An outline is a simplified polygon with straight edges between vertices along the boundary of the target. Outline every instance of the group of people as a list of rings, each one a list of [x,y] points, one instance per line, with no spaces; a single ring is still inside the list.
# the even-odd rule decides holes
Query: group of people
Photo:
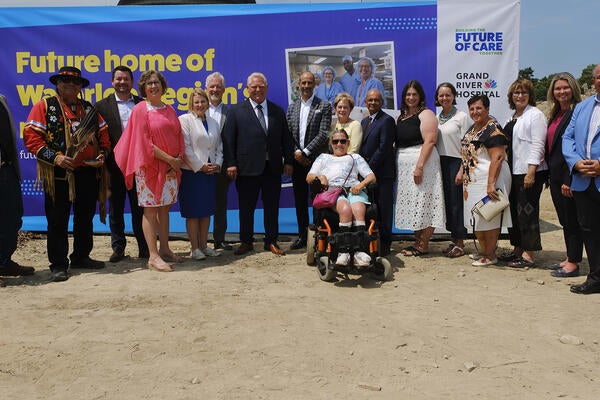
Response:
[[[138,97],[132,94],[133,72],[127,67],[116,67],[111,77],[115,92],[93,106],[78,95],[89,82],[76,67],[64,67],[50,78],[58,93],[33,105],[24,130],[24,145],[37,157],[38,179],[44,189],[46,218],[48,222],[48,255],[53,282],[67,280],[69,268],[103,268],[105,263],[89,258],[92,247],[92,221],[98,201],[101,219],[105,218],[104,202],[108,199],[112,254],[109,261],[117,262],[125,257],[124,204],[128,195],[139,258],[147,258],[149,268],[166,273],[184,259],[169,248],[169,209],[178,200],[190,242],[190,258],[219,257],[218,249],[232,249],[225,240],[228,185],[234,180],[239,197],[240,245],[233,254],[242,255],[254,250],[254,213],[260,194],[264,212],[264,249],[278,255],[286,254],[278,243],[278,212],[282,173],[292,178],[299,236],[290,249],[301,249],[307,246],[311,185],[316,178],[327,187],[346,186],[333,208],[340,214],[340,230],[365,229],[366,185],[377,181],[373,201],[377,204],[381,255],[390,254],[393,226],[414,231],[415,242],[401,251],[401,255],[418,257],[428,253],[430,239],[436,227],[448,229],[452,239],[444,253],[448,257],[463,257],[467,228],[472,228],[479,244],[477,254],[472,255],[474,267],[492,265],[503,259],[512,267],[535,266],[534,252],[541,250],[539,219],[539,198],[545,182],[549,182],[553,200],[564,232],[567,255],[563,262],[550,266],[555,277],[578,276],[584,245],[591,269],[587,281],[570,289],[576,293],[600,293],[599,203],[600,175],[598,136],[600,119],[600,65],[594,71],[593,82],[597,94],[582,103],[578,85],[569,73],[556,74],[547,93],[552,109],[548,118],[536,108],[532,82],[518,78],[509,88],[508,103],[514,113],[504,126],[490,115],[490,100],[484,95],[475,95],[468,101],[469,115],[456,108],[456,90],[449,82],[438,85],[434,103],[442,109],[437,116],[426,107],[425,91],[418,81],[409,81],[403,88],[400,115],[396,121],[383,111],[384,89],[372,82],[373,60],[358,61],[358,81],[351,58],[344,57],[345,75],[335,82],[335,70],[329,69],[318,89],[315,74],[305,71],[299,78],[300,97],[285,110],[267,99],[268,83],[263,73],[253,72],[247,79],[248,100],[228,107],[221,103],[226,81],[218,71],[206,77],[206,90],[194,89],[189,102],[189,112],[178,117],[174,109],[160,100],[168,85],[160,71],[146,71],[139,77]],[[0,179],[20,199],[19,172],[14,141],[14,125],[4,98],[0,98],[1,158]],[[12,205],[1,231],[0,275],[30,275],[35,271],[12,262],[22,211],[22,201]],[[508,194],[511,206],[487,221],[471,210],[484,197],[495,200]],[[497,241],[502,227],[507,227],[514,250],[496,256]],[[338,255],[337,264],[369,265],[368,253]],[[355,105],[366,106],[370,116],[354,122],[349,115]],[[73,251],[68,255],[67,229],[71,206],[73,210]],[[208,247],[208,227],[214,214],[214,248]],[[337,114],[337,122],[332,128],[332,113]]]
[[[346,93],[352,97],[356,106],[362,107],[366,107],[366,100],[367,92],[372,89],[378,89],[384,98],[384,108],[385,106],[385,94],[382,81],[375,76],[376,68],[375,62],[371,57],[361,57],[355,64],[351,55],[345,55],[342,59],[342,64],[345,72],[336,82],[336,69],[332,66],[325,66],[320,71],[315,73],[316,84],[314,92],[316,97],[333,105],[334,101],[340,93]]]

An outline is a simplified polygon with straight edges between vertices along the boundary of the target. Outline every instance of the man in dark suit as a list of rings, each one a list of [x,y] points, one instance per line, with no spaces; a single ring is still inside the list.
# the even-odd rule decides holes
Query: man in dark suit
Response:
[[[34,274],[34,268],[21,266],[15,262],[11,258],[17,248],[18,238],[18,232],[22,225],[23,206],[20,179],[20,173],[16,143],[16,129],[5,97],[0,94],[0,187],[2,191],[0,198],[0,276],[9,276],[30,275]],[[4,282],[0,279],[0,286],[4,286]]]
[[[232,250],[232,246],[225,241],[225,234],[227,230],[227,209],[229,185],[231,181],[225,169],[221,169],[221,171],[217,176],[217,181],[215,193],[215,210],[213,220],[213,236],[215,249]],[[220,133],[222,133],[227,114],[228,108],[222,101],[225,88],[225,79],[223,75],[217,71],[207,76],[205,83],[205,87],[208,95],[210,104],[208,110],[210,117],[214,119],[219,125]]]
[[[331,126],[331,104],[314,96],[315,78],[311,72],[305,71],[300,76],[299,85],[301,97],[291,104],[287,113],[287,122],[294,141],[295,150],[292,179],[298,230],[298,238],[291,246],[292,250],[306,247],[307,239],[307,230],[309,222],[308,205],[308,194],[309,190],[306,178],[312,163],[319,155],[327,150],[328,132]]]
[[[110,177],[109,220],[111,235],[111,245],[113,252],[108,261],[115,263],[125,258],[126,236],[125,238],[124,207],[127,194],[131,211],[133,231],[138,244],[138,258],[147,258],[149,253],[147,244],[142,231],[142,224],[143,208],[138,206],[137,192],[135,186],[131,190],[127,191],[122,173],[115,161],[112,151],[107,158],[107,167]],[[127,123],[132,109],[138,102],[143,101],[141,97],[132,95],[131,91],[133,84],[133,75],[131,69],[125,66],[117,66],[112,72],[112,85],[115,89],[115,93],[99,101],[95,106],[108,125],[109,134],[112,148],[115,147]]]
[[[224,165],[230,178],[235,179],[239,202],[240,236],[241,246],[235,251],[235,255],[241,255],[253,250],[253,237],[254,215],[259,193],[261,194],[263,204],[265,237],[264,248],[279,256],[285,254],[277,244],[278,230],[278,213],[281,188],[281,172],[290,177],[293,170],[293,143],[288,128],[285,113],[280,107],[266,99],[268,88],[267,79],[262,73],[254,72],[247,78],[248,100],[234,106],[229,109],[222,135],[224,158]]]
[[[585,282],[581,284],[571,286],[570,291],[579,294],[600,293],[600,151],[600,80],[600,63],[593,71],[592,82],[597,93],[576,105],[570,122],[563,136],[562,148],[563,154],[571,172],[572,179],[571,188],[576,205],[578,221],[581,228],[590,271]]]
[[[382,111],[383,100],[382,93],[377,89],[368,90],[365,101],[370,116],[365,118],[361,122],[363,133],[359,154],[367,161],[370,167],[375,174],[377,182],[377,187],[375,191],[375,200],[378,207],[379,217],[379,227],[381,247],[380,251],[383,256],[388,255],[390,251],[393,213],[393,185],[395,177],[395,167],[393,146],[395,135],[395,120],[390,116]]]

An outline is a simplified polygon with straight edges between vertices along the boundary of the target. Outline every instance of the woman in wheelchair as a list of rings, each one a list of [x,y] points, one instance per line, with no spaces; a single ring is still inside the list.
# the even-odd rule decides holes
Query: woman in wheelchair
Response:
[[[354,227],[355,231],[366,230],[365,220],[366,204],[370,204],[365,188],[376,180],[374,174],[365,160],[358,154],[347,154],[350,143],[348,135],[344,129],[338,129],[332,134],[331,145],[334,154],[321,154],[315,160],[306,178],[307,183],[313,185],[319,185],[326,190],[343,187],[342,192],[337,199],[336,205],[330,208],[339,214],[339,232],[348,232]],[[370,255],[361,251],[356,251],[353,257],[353,265],[362,267],[370,265],[371,259]],[[345,266],[349,264],[351,257],[349,252],[340,252],[335,264]],[[359,182],[359,175],[365,178]]]

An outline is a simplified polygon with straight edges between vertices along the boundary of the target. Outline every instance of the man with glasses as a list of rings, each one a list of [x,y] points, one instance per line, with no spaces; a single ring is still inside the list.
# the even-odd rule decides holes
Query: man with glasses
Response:
[[[265,237],[264,249],[278,255],[286,254],[277,244],[278,230],[278,216],[282,170],[288,178],[293,172],[293,146],[284,111],[277,105],[266,99],[268,88],[267,79],[262,73],[254,72],[247,79],[247,89],[249,99],[230,108],[222,133],[224,158],[223,166],[231,180],[235,178],[239,203],[240,237],[241,244],[234,254],[243,255],[253,250],[254,213],[260,192],[263,204]]]
[[[47,235],[47,248],[52,281],[57,282],[68,280],[69,258],[71,268],[99,269],[104,267],[104,263],[90,258],[90,254],[93,247],[93,219],[96,209],[96,201],[105,199],[107,188],[103,176],[106,172],[103,167],[106,155],[111,151],[110,142],[106,122],[89,102],[79,98],[82,88],[89,85],[89,81],[81,76],[81,72],[78,68],[66,66],[60,68],[58,73],[50,77],[50,82],[56,85],[56,94],[35,104],[29,114],[23,134],[26,147],[37,158],[38,177],[43,184],[45,199],[45,211],[48,224]],[[73,251],[68,258],[68,225],[71,206],[73,206]],[[102,212],[103,208],[101,203],[101,220],[106,217]]]
[[[361,121],[363,133],[359,154],[368,162],[369,166],[375,174],[377,182],[375,193],[375,200],[378,206],[379,216],[379,225],[381,248],[382,256],[389,255],[392,238],[393,200],[393,185],[395,178],[395,163],[393,146],[395,139],[396,126],[393,118],[386,113],[382,111],[383,102],[383,96],[381,91],[377,89],[371,89],[366,93],[365,102],[370,115]]]
[[[595,89],[596,94],[576,105],[569,124],[562,138],[563,154],[571,172],[572,179],[571,188],[575,202],[578,216],[578,221],[583,232],[583,240],[587,255],[590,270],[585,283],[571,286],[570,291],[577,294],[583,294],[600,293],[600,160],[600,63],[593,71],[592,83]]]
[[[300,74],[299,86],[301,97],[291,104],[287,113],[287,122],[295,145],[294,161],[292,179],[298,230],[298,238],[291,246],[292,250],[304,248],[307,244],[307,231],[309,223],[308,204],[309,191],[306,177],[314,160],[322,153],[327,151],[328,132],[331,126],[331,119],[332,113],[330,103],[314,96],[315,78],[311,72],[307,71]]]
[[[125,257],[126,238],[125,234],[124,211],[126,197],[129,197],[129,202],[131,214],[132,227],[138,246],[138,258],[149,258],[148,247],[142,229],[143,208],[138,205],[137,193],[134,181],[134,186],[131,190],[127,190],[122,172],[117,165],[112,153],[107,156],[106,163],[107,169],[110,175],[109,222],[111,234],[111,245],[113,252],[109,259],[110,262],[115,263],[121,260]],[[133,72],[128,66],[118,66],[113,69],[111,80],[115,93],[110,95],[96,103],[96,107],[108,125],[108,131],[112,149],[116,146],[128,121],[134,106],[141,101],[141,97],[133,95],[131,91],[133,86]]]

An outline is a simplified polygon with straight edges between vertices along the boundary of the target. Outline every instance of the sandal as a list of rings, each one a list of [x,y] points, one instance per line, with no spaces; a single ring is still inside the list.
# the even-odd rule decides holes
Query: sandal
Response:
[[[428,254],[428,252],[424,252],[418,249],[413,246],[409,246],[401,251],[401,254],[405,256],[412,256],[417,257],[422,256]]]
[[[448,252],[449,254],[456,246],[456,244],[452,242],[447,246],[448,247],[441,252],[445,255],[443,256],[448,256]]]
[[[174,253],[170,252],[172,253],[160,254],[160,257],[165,261],[177,263],[183,263],[185,259],[183,257],[179,256]]]
[[[447,252],[446,251],[445,256],[449,258],[454,258],[461,257],[465,255],[464,248],[462,248],[456,245],[454,245],[451,250]]]

